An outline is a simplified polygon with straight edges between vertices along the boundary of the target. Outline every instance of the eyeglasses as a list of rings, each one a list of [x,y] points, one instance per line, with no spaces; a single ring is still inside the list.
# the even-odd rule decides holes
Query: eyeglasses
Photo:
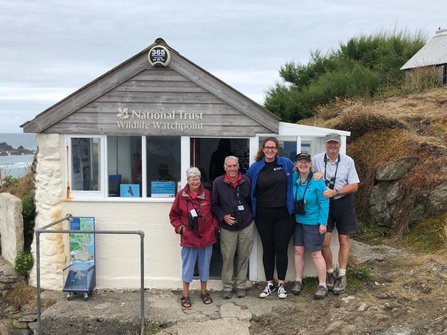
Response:
[[[275,147],[265,146],[264,149],[269,150],[275,150],[278,148]]]

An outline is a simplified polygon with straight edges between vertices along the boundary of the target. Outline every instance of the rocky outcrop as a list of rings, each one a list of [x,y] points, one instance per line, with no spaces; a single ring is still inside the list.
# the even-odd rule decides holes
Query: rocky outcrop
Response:
[[[22,146],[17,147],[19,148],[14,148],[10,145],[5,142],[1,142],[0,145],[0,156],[22,155],[31,155],[35,153],[35,152],[36,151],[27,149]]]
[[[447,181],[430,191],[422,191],[415,195],[414,205],[408,213],[401,213],[402,209],[399,204],[405,200],[405,196],[399,193],[399,188],[400,180],[404,177],[406,173],[412,169],[415,163],[414,161],[408,158],[388,163],[376,169],[375,180],[375,185],[371,190],[369,197],[369,209],[368,211],[370,222],[390,228],[394,228],[399,216],[408,215],[410,224],[432,217],[439,215],[447,211],[447,205],[445,199],[447,199]]]

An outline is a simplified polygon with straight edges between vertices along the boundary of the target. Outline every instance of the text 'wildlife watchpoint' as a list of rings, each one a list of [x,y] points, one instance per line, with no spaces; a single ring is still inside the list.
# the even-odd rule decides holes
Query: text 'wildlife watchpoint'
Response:
[[[119,111],[117,115],[118,120],[117,121],[118,128],[135,129],[149,129],[174,130],[178,130],[182,131],[187,130],[199,130],[203,129],[203,124],[195,121],[203,120],[203,113],[192,113],[181,110],[173,111],[168,113],[162,112],[145,112],[132,110],[129,114],[128,108],[118,108]]]

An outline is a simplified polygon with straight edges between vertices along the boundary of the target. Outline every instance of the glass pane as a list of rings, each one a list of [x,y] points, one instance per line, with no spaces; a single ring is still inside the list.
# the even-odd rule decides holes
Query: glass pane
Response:
[[[141,197],[142,173],[142,164],[141,160],[142,144],[142,138],[139,136],[107,136],[107,162],[108,184],[108,195],[111,197]]]
[[[147,190],[148,196],[155,197],[174,197],[177,190],[177,184],[180,180],[180,157],[181,159],[180,150],[181,144],[180,137],[160,136],[146,137],[147,145],[147,158],[146,162],[147,166]]]
[[[276,136],[277,139],[279,143],[279,146],[277,155],[282,156],[284,156],[294,161],[296,154],[296,137],[284,137]],[[260,137],[259,142],[259,146],[261,149],[263,141],[268,137]]]
[[[101,189],[100,178],[100,138],[71,138],[72,167],[71,172],[72,190],[77,191],[97,191]]]

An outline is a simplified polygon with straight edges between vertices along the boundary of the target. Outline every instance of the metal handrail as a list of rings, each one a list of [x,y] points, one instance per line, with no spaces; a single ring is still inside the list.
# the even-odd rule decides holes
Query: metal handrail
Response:
[[[37,311],[37,334],[42,335],[41,314],[41,298],[40,275],[40,234],[45,233],[71,233],[94,234],[136,234],[140,235],[140,295],[141,303],[140,312],[141,310],[140,323],[141,329],[139,334],[143,335],[145,326],[144,317],[144,232],[140,230],[131,231],[133,230],[52,230],[50,231],[46,230],[56,224],[70,219],[72,215],[68,213],[65,217],[51,223],[40,228],[35,229],[36,239],[36,267]]]

